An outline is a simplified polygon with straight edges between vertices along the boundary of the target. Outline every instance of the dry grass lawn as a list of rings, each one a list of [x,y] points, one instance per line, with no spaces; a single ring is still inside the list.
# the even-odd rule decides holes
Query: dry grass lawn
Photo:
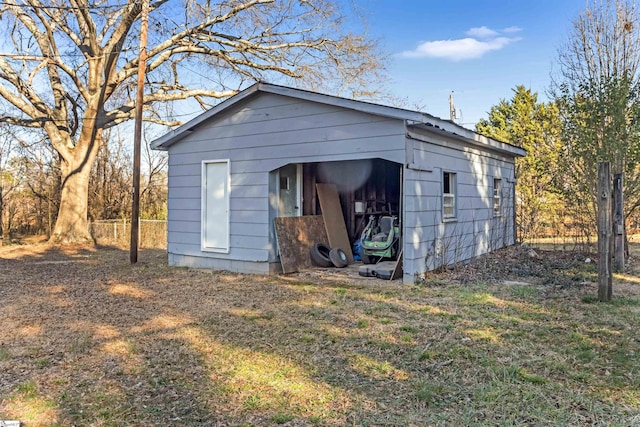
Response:
[[[284,277],[265,277],[167,267],[164,251],[142,250],[138,266],[129,266],[127,251],[115,248],[53,247],[39,245],[0,247],[0,419],[20,420],[27,426],[211,425],[215,426],[410,425],[640,425],[640,271],[637,252],[627,273],[616,276],[612,303],[596,302],[596,266],[575,255],[541,252],[541,259],[528,258],[521,250],[504,251],[465,268],[429,276],[421,285],[409,286],[380,281],[330,280],[307,274]]]

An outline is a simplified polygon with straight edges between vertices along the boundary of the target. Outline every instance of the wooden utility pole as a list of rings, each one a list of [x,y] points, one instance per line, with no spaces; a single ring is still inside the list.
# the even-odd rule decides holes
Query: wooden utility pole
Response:
[[[130,248],[130,260],[131,264],[137,263],[138,257],[140,189],[140,166],[142,131],[142,122],[143,102],[147,53],[146,51],[148,26],[149,0],[142,0],[140,36],[140,47],[138,69],[138,75],[135,116],[134,146],[133,185],[132,210]]]
[[[623,175],[620,173],[614,175],[613,186],[613,223],[614,245],[614,270],[617,272],[623,272],[625,265],[625,238],[624,215],[623,181]]]
[[[599,264],[598,277],[599,281],[598,290],[598,297],[600,301],[610,301],[612,296],[612,274],[611,270],[612,258],[612,232],[611,175],[611,167],[609,162],[602,162],[598,164],[598,180],[597,184],[598,198],[598,254]]]

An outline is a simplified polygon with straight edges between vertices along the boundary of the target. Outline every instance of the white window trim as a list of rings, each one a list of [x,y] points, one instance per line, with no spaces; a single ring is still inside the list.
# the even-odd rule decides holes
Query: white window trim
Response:
[[[498,177],[494,177],[492,187],[492,211],[494,217],[501,217],[503,214],[503,199],[502,195],[503,189],[503,182],[502,178]],[[495,206],[496,196],[496,181],[499,181],[500,185],[499,191],[497,195],[498,203],[498,208],[496,211],[496,204]]]
[[[230,250],[230,174],[230,159],[214,159],[212,160],[203,160],[201,164],[201,231],[200,235],[201,245],[201,250],[205,252],[224,253],[228,254]],[[205,231],[204,226],[206,219],[206,165],[214,163],[226,163],[227,167],[227,175],[226,179],[227,187],[227,193],[228,197],[226,198],[227,204],[226,208],[227,216],[226,214],[227,232],[227,248],[213,248],[205,246]]]
[[[442,197],[441,195],[442,207],[442,222],[450,222],[457,221],[458,217],[458,181],[456,172],[448,171],[443,170],[441,175],[442,179],[441,187]],[[445,194],[453,195],[453,214],[450,216],[445,216]],[[453,193],[445,193],[444,190],[445,183],[444,178],[446,172],[451,176],[453,176],[453,185],[449,185],[451,191],[451,187],[453,187]]]

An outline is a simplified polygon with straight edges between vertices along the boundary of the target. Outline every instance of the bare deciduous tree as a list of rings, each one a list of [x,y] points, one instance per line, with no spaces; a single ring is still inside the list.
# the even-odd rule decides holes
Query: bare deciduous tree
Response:
[[[128,148],[123,137],[115,128],[113,133],[111,128],[103,133],[103,144],[98,151],[89,182],[89,192],[88,215],[90,220],[126,218],[130,216],[131,205],[129,197],[132,183],[131,174],[131,161]]]
[[[167,181],[168,175],[167,171],[168,163],[168,157],[166,152],[161,151],[151,150],[149,144],[145,144],[143,154],[143,163],[146,167],[146,171],[143,171],[143,182],[141,186],[141,217],[148,219],[167,219]]]
[[[14,137],[6,126],[2,126],[0,129],[0,238],[2,238],[4,231],[4,213],[7,200],[12,191],[16,188],[18,182],[14,173],[8,166],[15,148]]]
[[[23,233],[46,233],[49,237],[52,233],[56,212],[59,208],[60,190],[60,158],[52,147],[44,143],[46,137],[40,130],[30,130],[13,135],[17,148],[10,162],[13,167],[19,181],[19,194],[14,194],[13,203],[20,205],[13,211],[20,220],[19,224],[14,222],[16,231]]]
[[[599,161],[607,161],[612,164],[613,172],[625,174],[625,198],[629,202],[625,212],[628,216],[640,203],[640,49],[640,12],[632,0],[594,0],[575,20],[567,43],[559,52],[560,74],[552,86],[560,107],[563,123],[562,137],[564,146],[560,161],[562,172],[558,177],[558,185],[570,203],[586,205],[591,211],[591,231],[594,230],[597,205],[596,176],[596,166]]]
[[[5,32],[0,54],[0,100],[9,114],[0,115],[0,121],[11,125],[44,129],[51,145],[60,155],[62,180],[60,208],[51,240],[59,242],[91,241],[87,226],[87,197],[91,168],[102,144],[103,131],[133,118],[135,111],[133,95],[137,77],[138,56],[137,39],[141,8],[141,1],[85,0],[8,0],[0,3],[0,18]],[[347,96],[372,95],[366,90],[382,68],[376,44],[363,36],[351,34],[344,29],[342,12],[332,0],[240,0],[198,1],[152,0],[150,6],[148,55],[144,101],[145,120],[166,125],[177,125],[180,121],[154,113],[156,104],[191,99],[206,107],[235,93],[249,82],[281,79]]]

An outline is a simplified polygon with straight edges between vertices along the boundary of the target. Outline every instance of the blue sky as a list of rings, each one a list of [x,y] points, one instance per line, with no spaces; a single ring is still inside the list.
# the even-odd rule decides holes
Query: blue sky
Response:
[[[449,119],[449,94],[454,90],[454,100],[460,123],[470,128],[503,98],[510,99],[514,86],[522,84],[539,93],[539,100],[546,100],[545,92],[551,80],[550,74],[556,67],[557,50],[566,42],[573,20],[586,6],[585,0],[460,0],[456,1],[410,0],[366,0],[359,3],[368,25],[369,35],[380,40],[384,50],[391,55],[389,70],[391,77],[389,88],[393,95],[406,100],[408,108],[420,107],[424,111],[442,118]]]

